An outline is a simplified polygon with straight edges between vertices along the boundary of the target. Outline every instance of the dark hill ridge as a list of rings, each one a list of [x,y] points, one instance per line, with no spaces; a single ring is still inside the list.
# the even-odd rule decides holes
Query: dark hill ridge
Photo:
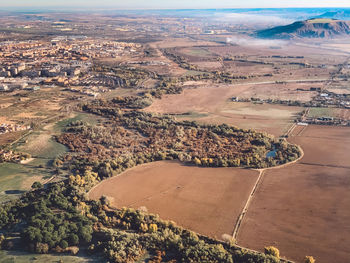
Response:
[[[257,36],[263,38],[277,38],[281,39],[304,38],[333,38],[350,37],[350,21],[335,20],[329,19],[318,18],[304,21],[298,21],[292,24],[284,26],[280,26],[269,29],[263,30],[257,32]]]

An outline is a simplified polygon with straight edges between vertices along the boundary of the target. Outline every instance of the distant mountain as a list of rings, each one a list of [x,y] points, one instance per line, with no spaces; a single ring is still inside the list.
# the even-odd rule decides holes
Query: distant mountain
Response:
[[[350,20],[350,10],[342,10],[340,11],[330,11],[326,12],[321,15],[320,15],[315,18],[327,18],[331,19],[346,20]]]
[[[302,21],[298,21],[292,24],[284,26],[280,26],[268,29],[262,30],[257,32],[257,36],[261,38],[275,38],[282,39],[305,38],[331,38],[350,37],[350,21],[335,20],[331,19],[319,18]]]

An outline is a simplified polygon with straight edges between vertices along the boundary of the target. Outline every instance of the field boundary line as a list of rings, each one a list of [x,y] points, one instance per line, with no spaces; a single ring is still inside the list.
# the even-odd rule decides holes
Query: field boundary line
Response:
[[[255,193],[258,186],[262,179],[265,172],[264,168],[263,170],[259,170],[259,175],[252,189],[246,202],[244,207],[243,207],[242,211],[239,216],[236,222],[234,230],[232,234],[232,237],[236,240],[242,222],[248,210],[251,200]]]
[[[286,137],[288,137],[293,131],[296,127],[297,126],[296,123],[293,123],[291,126],[283,136]]]
[[[254,196],[254,195],[258,188],[263,178],[265,173],[267,170],[283,168],[289,165],[294,164],[303,158],[304,154],[304,152],[301,147],[297,145],[301,153],[300,157],[293,161],[288,163],[283,164],[278,166],[260,169],[251,169],[259,171],[259,175],[255,184],[254,185],[252,190],[247,200],[245,205],[242,210],[236,222],[232,235],[235,241],[236,240],[239,233],[240,227],[241,226],[246,214],[247,214],[249,207],[250,204]]]

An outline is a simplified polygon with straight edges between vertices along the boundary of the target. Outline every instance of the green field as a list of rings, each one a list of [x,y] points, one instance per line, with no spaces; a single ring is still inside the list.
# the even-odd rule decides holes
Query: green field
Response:
[[[52,175],[48,170],[40,168],[39,169],[31,163],[26,165],[13,163],[2,163],[0,166],[0,203],[11,199],[16,198],[24,191],[29,190],[31,185],[31,181],[35,181],[39,178],[48,178]]]
[[[333,19],[321,18],[317,19],[313,19],[307,21],[310,23],[330,23],[334,21]]]
[[[76,113],[76,115],[74,117],[65,119],[60,121],[55,124],[54,129],[57,132],[62,132],[67,125],[68,124],[73,121],[82,121],[87,123],[91,125],[96,125],[101,118],[95,115],[86,113]]]
[[[182,49],[181,52],[187,55],[193,56],[204,57],[212,57],[213,55],[214,54],[206,49],[198,47],[194,47],[192,48],[186,49]]]
[[[24,138],[17,144],[14,147],[15,150],[25,152],[30,154],[36,159],[32,162],[38,165],[48,165],[50,161],[56,158],[56,157],[65,153],[68,151],[67,147],[63,145],[58,143],[54,140],[53,135],[57,135],[64,131],[64,129],[68,123],[79,120],[83,121],[92,125],[96,125],[98,121],[98,117],[90,114],[78,113],[75,117],[69,118],[64,119],[56,123],[45,127],[32,133],[25,138]]]
[[[39,254],[32,254],[23,252],[11,251],[0,251],[0,263],[28,263],[32,262],[39,263],[57,263],[61,260],[65,263],[93,263],[102,262],[100,263],[107,262],[103,258],[95,257],[90,257],[76,256],[48,254],[43,255]]]
[[[337,117],[337,109],[331,108],[310,108],[310,110],[308,116],[309,117],[315,118],[324,117]]]
[[[34,159],[27,164],[9,163],[4,163],[0,164],[0,203],[17,197],[25,191],[30,189],[32,182],[37,181],[42,181],[52,176],[54,167],[52,165],[52,161],[58,156],[67,153],[69,149],[65,146],[56,142],[52,136],[60,134],[69,122],[80,120],[95,126],[100,118],[92,114],[78,113],[74,117],[64,119],[55,123],[52,123],[31,133],[17,143],[13,145],[13,150],[24,152],[31,154]]]
[[[193,70],[187,70],[184,75],[185,76],[189,76],[200,75],[204,72]]]

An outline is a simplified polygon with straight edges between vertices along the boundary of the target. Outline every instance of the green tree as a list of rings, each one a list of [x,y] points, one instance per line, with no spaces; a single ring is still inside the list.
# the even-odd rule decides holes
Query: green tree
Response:
[[[69,241],[71,245],[78,245],[79,243],[79,237],[75,234],[71,234],[69,237]]]
[[[37,181],[33,183],[31,187],[33,189],[38,189],[43,187],[43,185],[39,182]]]
[[[92,237],[92,231],[91,227],[90,227],[85,226],[80,228],[79,235],[82,241],[87,242],[87,243],[91,241]]]
[[[66,249],[68,246],[68,242],[66,240],[62,240],[60,243],[60,247],[63,249]]]

